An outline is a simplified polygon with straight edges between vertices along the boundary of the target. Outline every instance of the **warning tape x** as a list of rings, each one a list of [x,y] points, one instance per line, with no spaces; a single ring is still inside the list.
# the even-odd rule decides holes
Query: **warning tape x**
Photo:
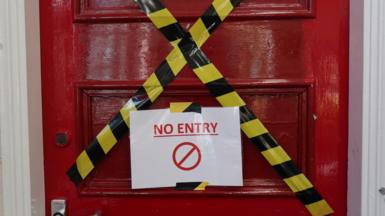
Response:
[[[94,170],[95,166],[101,162],[115,145],[120,138],[129,130],[129,113],[132,111],[142,110],[148,108],[159,96],[167,85],[172,82],[187,63],[180,49],[174,46],[173,50],[170,52],[166,58],[150,76],[139,89],[104,128],[100,131],[96,137],[77,158],[76,161],[66,173],[75,184],[79,184],[83,180]],[[190,34],[199,47],[203,45],[209,37],[218,27],[222,21],[231,11],[225,12],[216,12],[224,8],[231,8],[232,11],[238,5],[241,0],[216,0],[192,26],[189,31]],[[172,37],[173,35],[180,34],[185,35],[183,28],[177,30],[174,24],[174,30],[168,30],[167,32],[175,32],[166,37],[176,45],[180,40],[180,36]],[[162,4],[157,1],[148,1],[151,6],[146,10],[155,11],[150,8],[165,8]],[[222,14],[223,19],[210,19],[216,14]],[[169,19],[169,16],[163,16],[163,19]],[[166,32],[167,27],[165,27],[162,31]],[[174,18],[176,24],[176,19]]]
[[[269,164],[273,167],[312,215],[328,215],[334,212],[308,179],[298,168],[285,151],[277,142],[250,109],[239,95],[210,60],[200,49],[212,33],[224,20],[241,0],[215,0],[201,18],[186,33],[167,8],[165,8],[159,0],[138,0],[138,4],[156,26],[174,47],[172,51],[165,60],[149,78],[129,102],[123,107],[118,115],[101,131],[93,142],[81,153],[76,162],[67,173],[73,182],[78,183],[83,179],[93,170],[95,165],[100,162],[116,143],[119,138],[128,130],[129,120],[129,111],[146,108],[157,99],[164,89],[178,74],[187,63],[201,81],[209,90],[222,106],[227,107],[239,106],[241,117],[241,129],[251,141],[255,144]]]

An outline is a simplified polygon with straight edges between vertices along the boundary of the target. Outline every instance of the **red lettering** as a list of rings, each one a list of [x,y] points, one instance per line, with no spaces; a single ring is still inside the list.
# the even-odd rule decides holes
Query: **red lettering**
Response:
[[[203,129],[202,133],[210,133],[210,129],[209,128],[210,124],[208,123],[203,123]]]
[[[200,133],[200,127],[202,123],[194,123],[194,126],[196,126],[195,129],[196,129],[196,133]]]
[[[190,123],[185,123],[185,133],[192,133],[190,134],[194,133],[193,126],[193,124],[192,123],[188,124]]]
[[[170,124],[166,124],[166,126],[165,124],[163,128],[165,133],[166,134],[172,134],[173,132],[173,126]]]
[[[213,130],[213,132],[211,132],[215,134],[216,132],[216,128],[218,124],[217,122],[213,123],[211,122],[210,124]]]
[[[163,133],[163,129],[162,125],[158,126],[160,125],[154,124],[154,134],[156,135],[160,134],[158,135],[162,135]]]
[[[175,125],[169,123],[165,124],[155,124],[153,125],[153,129],[154,137],[167,136],[176,136],[183,135],[181,136],[198,135],[217,135],[217,129],[218,123],[216,122],[207,122],[199,123],[201,122],[196,122],[194,123],[178,123]],[[174,129],[174,125],[175,127],[175,132]]]
[[[180,123],[178,125],[178,133],[180,134],[184,134],[183,130],[184,128],[183,129],[183,125],[184,124]]]

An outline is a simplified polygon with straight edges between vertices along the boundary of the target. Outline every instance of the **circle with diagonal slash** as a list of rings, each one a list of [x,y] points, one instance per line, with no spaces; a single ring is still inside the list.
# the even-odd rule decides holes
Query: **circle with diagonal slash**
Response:
[[[199,148],[194,144],[190,142],[184,142],[179,144],[178,144],[173,151],[172,157],[174,163],[176,167],[184,171],[190,171],[194,169],[200,164],[201,160],[201,152]]]

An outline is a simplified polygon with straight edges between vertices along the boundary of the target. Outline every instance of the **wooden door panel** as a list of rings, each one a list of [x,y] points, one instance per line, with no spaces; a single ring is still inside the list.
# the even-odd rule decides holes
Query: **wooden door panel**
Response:
[[[260,118],[297,164],[310,176],[310,172],[306,172],[312,166],[311,162],[312,154],[310,150],[313,144],[312,140],[308,139],[308,134],[312,134],[311,105],[311,84],[298,84],[292,83],[288,86],[264,83],[257,83],[253,85],[247,83],[234,85],[245,100],[255,112],[260,114]],[[78,152],[85,148],[85,144],[90,143],[95,136],[124,104],[139,86],[128,83],[104,82],[85,82],[77,84],[77,120],[76,125],[80,126],[76,135],[77,139]],[[84,195],[98,195],[102,194],[115,195],[135,195],[139,194],[152,195],[186,194],[186,192],[175,191],[174,189],[148,190],[131,191],[129,141],[127,136],[120,141],[115,149],[110,153],[108,158],[100,165],[81,187],[80,193]],[[198,194],[194,191],[188,194],[203,196],[210,194],[221,195],[237,195],[241,194],[254,195],[268,194],[272,196],[293,195],[247,138],[243,136],[243,143],[244,173],[245,187],[235,188],[229,188],[221,187],[209,189],[205,194]],[[161,108],[168,107],[170,102],[186,101],[186,95],[193,101],[198,101],[204,106],[221,106],[216,101],[199,82],[192,82],[188,85],[179,85],[180,81],[169,87],[151,108]]]
[[[100,210],[103,215],[117,215],[128,212],[134,215],[163,215],[184,213],[184,215],[308,215],[307,211],[244,135],[243,138],[243,170],[245,187],[225,187],[209,188],[204,192],[182,192],[171,189],[130,190],[129,138],[125,136],[83,184],[76,188],[64,174],[81,151],[153,71],[171,50],[171,46],[131,0],[41,0],[42,78],[43,97],[46,204],[49,215],[50,199],[63,198],[67,200],[69,215],[90,215]],[[245,0],[219,28],[202,48],[212,61],[238,91],[250,107],[259,117],[335,210],[337,215],[346,215],[347,83],[347,14],[348,0]],[[153,105],[151,109],[168,107],[171,101],[196,101],[205,106],[220,106],[186,66],[177,78]],[[209,5],[212,0],[162,0],[181,22],[187,29]],[[69,135],[68,145],[62,147],[55,144],[55,135],[61,131]]]
[[[251,21],[229,21],[221,26],[202,48],[205,52],[224,75],[229,79],[245,80],[254,79],[279,79],[281,83],[284,79],[294,82],[306,82],[313,78],[314,74],[306,66],[305,62],[308,57],[305,49],[307,45],[305,40],[304,29],[302,21],[289,21],[283,20],[270,22],[253,20]],[[74,40],[75,58],[77,70],[82,71],[78,75],[81,79],[92,80],[116,81],[121,80],[144,80],[151,74],[172,49],[161,33],[150,23],[125,23],[123,24],[76,24],[75,32],[77,36]],[[177,79],[186,78],[196,80],[196,75],[186,66]],[[191,22],[183,22],[184,26],[190,26]]]
[[[109,1],[101,0],[74,0],[74,20],[77,22],[116,22],[137,20],[141,20],[147,18],[138,8],[133,1],[123,0],[113,0]],[[313,17],[314,5],[313,0],[244,0],[236,11],[230,14],[230,18],[246,18],[269,17]],[[165,0],[163,2],[166,7],[170,9],[177,18],[182,19],[192,19],[194,20],[202,14],[202,12],[206,10],[212,1],[208,0],[182,1],[176,0]]]

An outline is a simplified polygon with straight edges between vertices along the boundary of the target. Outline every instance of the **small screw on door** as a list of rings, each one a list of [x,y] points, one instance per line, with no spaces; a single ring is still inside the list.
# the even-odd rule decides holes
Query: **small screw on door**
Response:
[[[57,134],[56,132],[55,139],[56,145],[61,146],[59,147],[63,147],[67,145],[68,143],[68,134],[64,132],[58,132]]]
[[[380,194],[384,196],[385,196],[385,188],[383,187],[382,186],[379,190]]]

